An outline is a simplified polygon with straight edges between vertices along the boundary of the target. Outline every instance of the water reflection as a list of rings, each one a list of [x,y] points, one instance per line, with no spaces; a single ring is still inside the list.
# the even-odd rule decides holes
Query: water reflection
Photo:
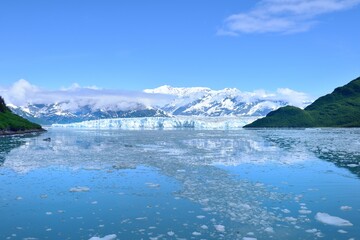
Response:
[[[284,150],[292,152],[295,151],[306,151],[310,154],[312,154],[318,158],[333,163],[339,167],[345,168],[360,177],[360,129],[318,129],[316,130],[288,130],[266,131],[258,131],[258,134],[262,135],[265,140]]]
[[[26,144],[28,139],[32,137],[40,135],[37,133],[33,134],[27,134],[12,136],[0,136],[0,167],[3,165],[7,157],[7,156],[10,152],[12,150],[21,146],[22,145]]]
[[[105,174],[111,171],[120,171],[124,169],[134,169],[140,166],[146,166],[157,169],[162,175],[168,176],[180,183],[181,188],[174,196],[189,200],[199,205],[208,214],[213,216],[213,224],[219,228],[217,239],[239,239],[244,232],[256,231],[256,237],[263,238],[273,237],[278,238],[287,237],[289,227],[295,232],[303,232],[312,221],[307,216],[309,211],[299,196],[289,193],[281,193],[275,188],[260,182],[253,181],[233,175],[219,166],[239,166],[243,164],[264,165],[274,164],[283,166],[296,165],[318,158],[333,162],[338,166],[345,167],[358,174],[359,166],[350,168],[351,164],[359,164],[359,130],[333,130],[311,131],[225,131],[94,131],[52,130],[40,137],[30,138],[4,138],[1,144],[1,154],[6,155],[2,168],[10,169],[21,175],[38,169],[57,168],[65,168],[72,171],[83,170],[98,170]],[[295,205],[301,210],[292,213],[287,209],[282,208],[283,205]],[[47,137],[52,138],[50,142],[41,140]],[[226,232],[221,231],[222,226],[226,226]],[[318,229],[315,233],[320,237],[321,233]],[[276,233],[272,230],[275,225],[277,229]]]

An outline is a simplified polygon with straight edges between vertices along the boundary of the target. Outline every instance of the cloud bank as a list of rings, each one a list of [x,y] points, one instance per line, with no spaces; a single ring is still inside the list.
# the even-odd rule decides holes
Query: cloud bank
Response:
[[[312,101],[309,95],[286,88],[280,88],[275,92],[268,92],[264,90],[258,90],[251,92],[243,92],[237,89],[212,90],[208,88],[174,88],[169,86],[165,86],[154,89],[147,89],[142,92],[104,89],[95,86],[87,87],[82,87],[76,83],[67,88],[63,88],[53,91],[45,90],[22,79],[16,82],[11,86],[7,88],[0,87],[0,95],[4,97],[7,103],[17,106],[25,106],[29,104],[44,104],[61,103],[61,109],[73,111],[88,105],[92,109],[117,110],[130,110],[164,106],[175,101],[187,101],[190,103],[206,96],[211,101],[221,101],[229,97],[235,97],[239,100],[245,102],[253,102],[259,100],[284,101],[292,105],[302,107]],[[158,94],[158,89],[162,90],[166,89]]]
[[[149,94],[141,92],[103,89],[92,86],[90,87],[82,87],[76,83],[67,88],[61,88],[60,90],[52,91],[42,89],[22,79],[16,82],[11,86],[7,88],[0,88],[0,93],[8,104],[12,104],[16,106],[24,106],[28,104],[44,104],[61,103],[66,102],[62,104],[62,108],[70,110],[75,110],[84,106],[90,106],[94,109],[129,110],[142,108],[146,108],[165,103],[169,97],[167,96],[155,94]]]
[[[226,18],[223,26],[218,32],[219,35],[237,35],[241,33],[267,33],[271,32],[284,33],[290,33],[307,31],[308,30],[317,23],[317,18],[321,15],[338,11],[349,9],[360,4],[360,0],[260,0],[253,9],[247,12],[232,15]]]

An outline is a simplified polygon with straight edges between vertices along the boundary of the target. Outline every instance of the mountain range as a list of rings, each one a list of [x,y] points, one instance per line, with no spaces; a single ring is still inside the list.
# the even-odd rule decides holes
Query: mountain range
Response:
[[[50,103],[29,103],[17,106],[13,104],[8,105],[12,112],[34,122],[45,125],[57,123],[68,123],[79,122],[89,120],[117,118],[150,117],[194,116],[210,117],[229,116],[264,116],[270,112],[284,106],[291,104],[303,108],[312,102],[306,98],[300,97],[300,100],[292,96],[300,93],[287,89],[281,89],[275,94],[270,94],[263,91],[253,92],[242,92],[235,88],[226,88],[222,90],[213,90],[205,87],[177,88],[166,85],[153,89],[146,89],[142,92],[154,98],[161,97],[167,100],[156,104],[132,103],[131,107],[123,109],[119,108],[119,103],[115,101],[105,106],[100,106],[93,102],[87,102],[86,98],[66,99]]]

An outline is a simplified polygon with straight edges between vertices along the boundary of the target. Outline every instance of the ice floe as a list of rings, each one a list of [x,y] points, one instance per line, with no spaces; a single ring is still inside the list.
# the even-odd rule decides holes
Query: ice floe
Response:
[[[302,209],[298,211],[300,212],[298,213],[303,214],[309,214],[313,211],[305,209]]]
[[[352,210],[352,207],[348,206],[342,206],[339,208],[343,211],[348,211]]]
[[[353,226],[353,225],[350,221],[340,218],[341,217],[332,216],[326,213],[319,212],[315,215],[315,219],[325,224],[336,226]]]
[[[78,187],[73,187],[69,189],[69,192],[86,192],[90,191],[90,188],[89,187],[77,186]]]
[[[273,228],[272,227],[268,227],[264,229],[264,231],[270,233],[274,233],[275,232]]]
[[[107,235],[103,237],[99,237],[95,236],[89,239],[90,240],[114,240],[118,237],[117,236],[116,234],[109,234],[111,235]]]
[[[214,225],[215,229],[220,232],[225,232],[225,226],[221,225]]]

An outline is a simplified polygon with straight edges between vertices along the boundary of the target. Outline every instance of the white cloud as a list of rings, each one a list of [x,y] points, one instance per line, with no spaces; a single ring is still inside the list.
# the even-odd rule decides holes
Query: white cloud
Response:
[[[218,30],[218,35],[237,35],[241,33],[264,33],[271,32],[288,33],[308,31],[315,23],[316,25],[318,16],[324,14],[348,9],[360,4],[360,0],[260,0],[253,9],[247,12],[232,15],[225,19],[223,27]]]
[[[103,89],[94,86],[86,87],[82,87],[76,83],[67,88],[62,88],[59,90],[51,91],[42,89],[22,79],[16,82],[8,88],[0,88],[0,93],[8,104],[12,104],[18,106],[23,106],[29,103],[40,104],[61,103],[63,101],[62,108],[71,110],[75,110],[82,106],[88,105],[95,109],[102,109],[123,110],[136,109],[140,107],[149,107],[161,104],[169,97],[155,94],[149,94],[141,92]]]
[[[157,93],[170,94],[173,98],[169,105],[178,106],[176,107],[185,106],[198,100],[203,99],[200,103],[193,105],[197,108],[203,108],[204,104],[207,106],[211,106],[214,101],[220,102],[228,98],[236,98],[238,102],[253,103],[259,101],[280,101],[285,102],[291,105],[303,108],[313,101],[312,97],[305,93],[292,90],[288,88],[280,88],[275,92],[269,92],[262,89],[257,90],[250,92],[243,92],[238,89],[234,88],[227,88],[220,90],[213,90],[208,88],[198,87],[187,88],[166,86],[162,86],[154,89],[144,89],[148,93]]]
[[[0,95],[3,96],[6,102],[18,106],[25,106],[29,103],[36,104],[42,104],[61,103],[61,109],[66,110],[74,111],[84,106],[88,106],[95,110],[99,109],[114,110],[129,110],[147,107],[163,106],[170,103],[185,105],[204,97],[204,101],[221,101],[228,97],[235,97],[240,101],[249,103],[260,100],[283,101],[295,106],[304,107],[311,101],[311,97],[305,93],[299,92],[286,88],[280,88],[275,92],[268,92],[264,90],[256,90],[252,92],[243,92],[235,88],[231,89],[226,88],[222,90],[212,90],[208,88],[176,88],[169,86],[165,86],[154,89],[148,89],[141,92],[103,89],[94,86],[88,87],[81,87],[77,82],[68,87],[64,87],[59,90],[51,91],[42,89],[33,85],[25,80],[19,80],[11,86],[7,88],[0,88]]]
[[[311,101],[309,95],[305,93],[292,90],[288,88],[280,88],[278,89],[277,90],[277,97],[280,99],[285,99],[289,104],[290,105],[304,107]]]

